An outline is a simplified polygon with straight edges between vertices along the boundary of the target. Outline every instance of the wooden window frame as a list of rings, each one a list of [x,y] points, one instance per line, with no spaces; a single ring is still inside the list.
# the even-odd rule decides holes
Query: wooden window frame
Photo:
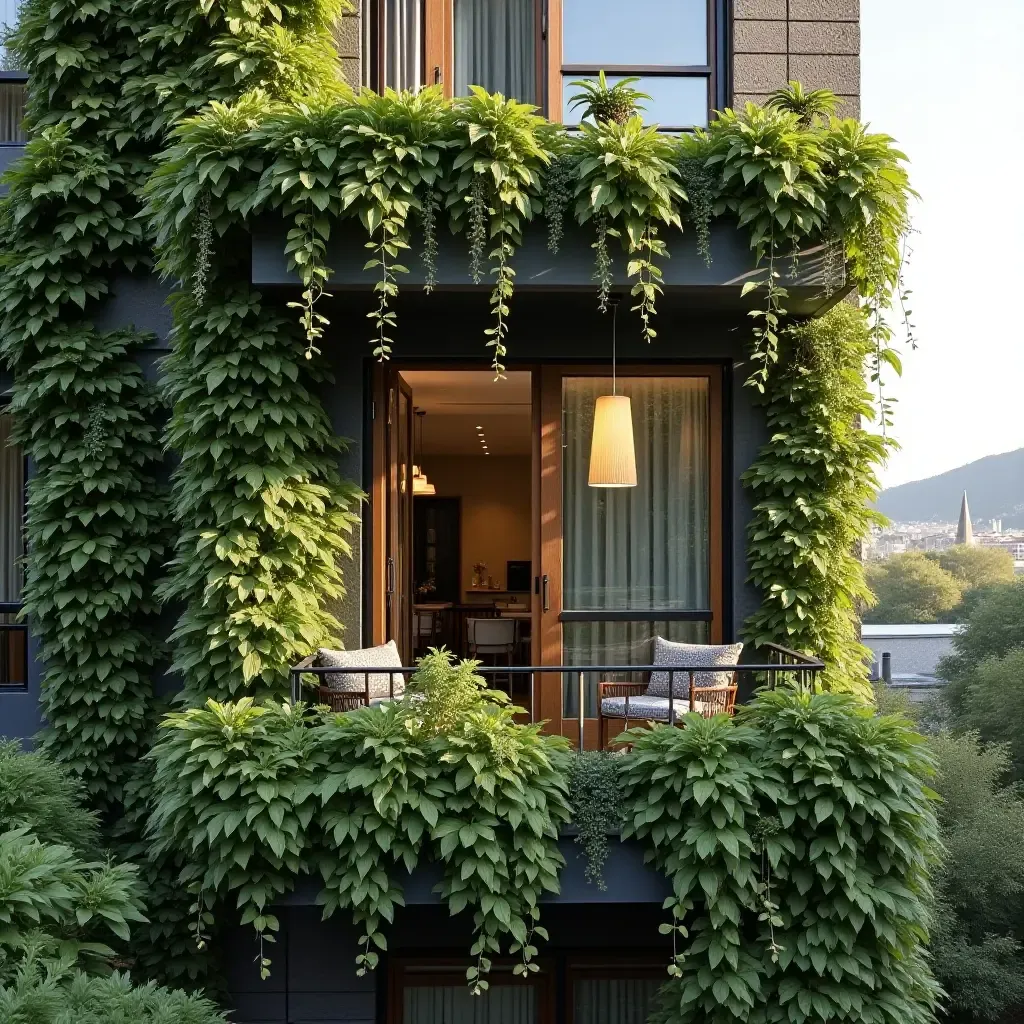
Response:
[[[453,95],[454,67],[454,0],[424,0],[424,66],[427,85],[441,85],[445,96],[451,99]],[[544,109],[544,87],[546,71],[546,54],[544,32],[544,0],[532,0],[534,9],[535,35],[535,84],[538,108]]]
[[[389,958],[387,983],[388,999],[386,1018],[388,1024],[403,1024],[403,994],[410,968],[420,969],[412,976],[420,983],[414,987],[435,988],[466,984],[465,970],[475,962],[470,958],[419,956]],[[508,956],[493,959],[489,980],[492,988],[498,986],[537,987],[539,997],[537,1019],[537,1024],[555,1024],[557,1001],[557,962],[551,957],[541,957],[534,960],[540,969],[526,978],[510,973],[518,961]]]
[[[595,979],[600,980],[650,980],[663,982],[666,976],[666,964],[663,956],[651,956],[635,955],[618,958],[598,955],[569,957],[564,967],[564,1020],[569,1024],[588,1024],[575,1019],[575,994],[574,987],[577,980]]]

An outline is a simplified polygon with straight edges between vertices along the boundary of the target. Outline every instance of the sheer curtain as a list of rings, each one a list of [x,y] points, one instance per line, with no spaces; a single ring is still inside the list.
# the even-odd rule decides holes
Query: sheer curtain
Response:
[[[464,983],[451,986],[405,986],[403,992],[403,1024],[534,1024],[537,1018],[536,1005],[536,990],[532,986],[492,984],[485,994],[473,996]]]
[[[645,1024],[654,1004],[656,994],[662,982],[658,979],[639,978],[629,979],[577,979],[574,984],[574,1024]]]
[[[397,91],[406,90],[418,90],[423,83],[423,0],[381,0],[384,4],[384,85]]]
[[[479,85],[488,90],[529,103],[537,102],[535,57],[536,33],[534,0],[454,0],[454,95],[468,95],[470,85]]]
[[[706,610],[710,602],[710,442],[709,381],[698,377],[625,377],[618,380],[618,391],[631,397],[637,468],[637,487],[618,489],[590,488],[587,482],[596,398],[612,392],[610,378],[568,377],[563,380],[563,610],[572,611],[634,610],[640,614],[632,621],[569,622],[563,626],[564,664],[649,664],[654,635],[687,642],[707,642],[707,622],[657,621],[657,611]],[[595,714],[595,680],[587,686],[586,713]],[[576,714],[576,693],[567,686],[565,714]]]

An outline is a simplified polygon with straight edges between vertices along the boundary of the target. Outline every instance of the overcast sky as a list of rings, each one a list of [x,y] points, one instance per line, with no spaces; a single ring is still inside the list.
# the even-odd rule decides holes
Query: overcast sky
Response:
[[[898,400],[894,433],[902,446],[882,475],[885,486],[924,478],[989,454],[1024,447],[1024,121],[1024,0],[862,0],[862,113],[875,129],[893,135],[910,158],[912,183],[922,197],[914,212],[913,252],[908,272],[920,348],[904,354],[904,375],[890,389]]]

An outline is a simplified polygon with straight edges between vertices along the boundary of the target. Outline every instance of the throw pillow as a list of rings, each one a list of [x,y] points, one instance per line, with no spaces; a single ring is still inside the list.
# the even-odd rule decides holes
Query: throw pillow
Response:
[[[682,665],[698,668],[717,666],[731,666],[737,663],[744,644],[714,645],[679,643],[655,636],[653,665]],[[732,672],[716,672],[700,671],[694,673],[694,687],[731,685]],[[668,698],[670,694],[670,672],[652,672],[646,695]],[[689,673],[680,671],[673,674],[672,696],[676,698],[689,698]]]
[[[396,644],[393,640],[381,646],[366,649],[344,650],[318,649],[316,664],[321,667],[357,669],[378,668],[400,668],[402,663]],[[368,690],[371,703],[386,699],[392,695],[391,673],[373,673],[366,675],[362,673],[331,672],[324,675],[324,685],[333,691],[361,693]],[[402,673],[394,673],[394,684],[393,695],[398,698],[404,694],[406,681]]]

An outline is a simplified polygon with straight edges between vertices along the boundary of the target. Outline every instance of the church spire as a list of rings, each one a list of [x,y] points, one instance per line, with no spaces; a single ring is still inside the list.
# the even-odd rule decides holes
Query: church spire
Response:
[[[974,541],[972,523],[968,503],[967,491],[964,491],[962,501],[955,543],[958,545],[973,545]]]

